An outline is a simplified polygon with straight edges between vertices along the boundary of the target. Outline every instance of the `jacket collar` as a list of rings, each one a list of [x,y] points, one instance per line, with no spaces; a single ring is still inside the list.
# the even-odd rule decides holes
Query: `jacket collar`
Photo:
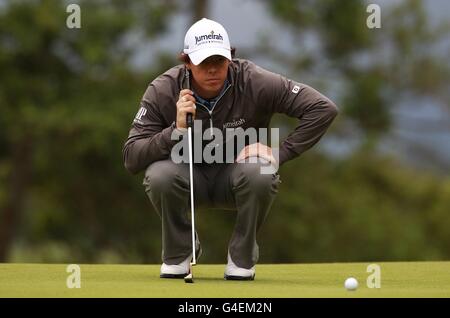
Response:
[[[225,102],[226,105],[228,109],[231,109],[233,105],[234,86],[236,85],[237,72],[237,68],[235,62],[231,61],[228,67],[228,77],[227,75],[228,83],[228,87],[226,88],[227,92],[225,94],[222,98]],[[229,89],[232,92],[228,92]]]
[[[237,72],[237,68],[234,62],[232,61],[231,61],[228,67],[228,80],[230,85],[233,86],[235,85],[236,78]]]

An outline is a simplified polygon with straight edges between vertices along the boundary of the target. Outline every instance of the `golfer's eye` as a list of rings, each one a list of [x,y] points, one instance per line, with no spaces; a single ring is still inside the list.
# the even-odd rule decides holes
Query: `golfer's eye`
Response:
[[[215,61],[216,64],[221,64],[225,62],[225,58],[220,56],[221,57],[217,57]]]

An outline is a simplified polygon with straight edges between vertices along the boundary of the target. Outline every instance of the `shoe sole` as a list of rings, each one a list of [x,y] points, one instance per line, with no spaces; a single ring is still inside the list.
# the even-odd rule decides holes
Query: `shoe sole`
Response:
[[[253,281],[255,277],[255,274],[251,276],[238,276],[228,275],[224,274],[224,279],[227,280],[245,281]]]
[[[161,273],[160,276],[160,278],[178,279],[183,279],[186,275],[187,277],[188,273],[184,274],[173,274]]]

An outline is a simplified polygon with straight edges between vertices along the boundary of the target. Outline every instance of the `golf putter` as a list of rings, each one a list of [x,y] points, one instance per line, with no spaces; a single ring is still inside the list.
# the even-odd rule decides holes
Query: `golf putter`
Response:
[[[196,265],[195,237],[195,221],[194,200],[193,177],[193,152],[192,137],[193,117],[191,113],[187,113],[186,120],[188,128],[188,140],[189,162],[190,188],[191,223],[192,233],[192,261],[190,262],[189,271],[188,275],[184,277],[185,283],[194,283],[193,270],[193,266]],[[189,76],[189,72],[187,68],[185,73],[187,84],[187,88],[190,89]]]

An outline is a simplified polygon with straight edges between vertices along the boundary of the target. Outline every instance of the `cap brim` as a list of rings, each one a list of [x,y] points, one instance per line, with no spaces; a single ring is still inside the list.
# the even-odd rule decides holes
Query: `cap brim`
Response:
[[[190,52],[189,57],[191,61],[194,65],[199,65],[202,61],[211,56],[215,55],[219,55],[224,57],[231,61],[231,51],[223,48],[209,48],[207,49],[199,50],[191,53]]]

